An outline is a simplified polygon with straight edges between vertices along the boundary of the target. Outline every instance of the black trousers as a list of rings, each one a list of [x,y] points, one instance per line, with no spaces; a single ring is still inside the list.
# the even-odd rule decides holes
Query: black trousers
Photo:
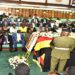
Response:
[[[45,73],[46,72],[50,70],[50,65],[51,57],[51,53],[52,49],[49,47],[45,48],[40,49],[40,51],[37,51],[36,56],[39,57],[43,54],[45,53],[44,63],[44,67],[42,64],[41,67],[42,65],[42,69]]]

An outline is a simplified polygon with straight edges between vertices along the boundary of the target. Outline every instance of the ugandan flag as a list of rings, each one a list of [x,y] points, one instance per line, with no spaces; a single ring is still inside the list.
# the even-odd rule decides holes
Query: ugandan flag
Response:
[[[40,67],[42,71],[46,70],[45,71],[47,70],[45,69],[50,67],[50,59],[49,61],[50,57],[51,50],[50,46],[50,42],[54,39],[52,37],[50,38],[51,37],[42,36],[38,38],[34,48],[34,58],[40,61],[37,62],[41,65],[38,65],[42,67]],[[48,67],[45,65],[49,64]],[[49,58],[49,59],[48,60],[48,58]],[[46,66],[46,67],[45,68],[45,66]]]

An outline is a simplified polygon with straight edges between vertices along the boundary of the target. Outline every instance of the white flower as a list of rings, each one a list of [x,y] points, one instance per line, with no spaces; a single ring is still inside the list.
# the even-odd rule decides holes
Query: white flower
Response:
[[[28,65],[27,61],[26,63],[27,59],[23,56],[21,57],[19,56],[16,56],[9,58],[9,60],[8,60],[10,64],[11,67],[12,65],[13,69],[17,68],[15,67],[19,65],[17,64],[24,63]]]

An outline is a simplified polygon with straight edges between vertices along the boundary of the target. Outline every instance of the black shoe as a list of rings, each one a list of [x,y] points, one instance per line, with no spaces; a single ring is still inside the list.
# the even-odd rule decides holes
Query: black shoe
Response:
[[[13,48],[10,48],[9,51],[12,52],[14,51]]]
[[[18,51],[16,47],[13,51],[14,52]]]
[[[0,53],[2,50],[3,49],[0,49]]]
[[[10,50],[10,52],[15,52],[12,50]]]
[[[25,52],[25,50],[23,49],[21,50]]]
[[[22,48],[22,51],[27,52],[27,49],[26,48]]]
[[[14,50],[14,52],[18,51],[19,50]]]

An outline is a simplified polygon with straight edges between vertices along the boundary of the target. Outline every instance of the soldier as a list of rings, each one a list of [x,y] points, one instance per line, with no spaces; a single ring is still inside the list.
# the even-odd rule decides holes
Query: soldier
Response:
[[[73,48],[75,47],[75,40],[74,39],[67,36],[69,35],[70,32],[68,30],[62,31],[62,33],[61,33],[61,37],[56,37],[52,42],[51,44],[52,44],[53,47],[53,49],[51,54],[51,71],[53,72],[55,69],[57,65],[58,64],[58,72],[63,72],[63,70],[68,58],[69,59],[70,58],[70,52],[72,52]],[[59,63],[59,64],[58,63]]]

